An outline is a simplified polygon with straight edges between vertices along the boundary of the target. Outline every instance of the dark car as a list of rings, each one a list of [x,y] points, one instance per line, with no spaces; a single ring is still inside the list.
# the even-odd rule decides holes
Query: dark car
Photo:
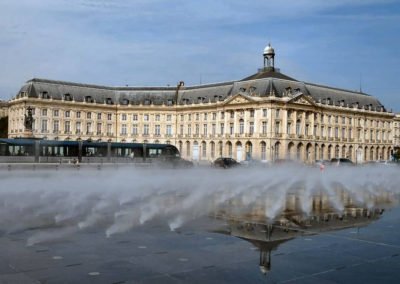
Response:
[[[219,157],[221,158],[217,158],[213,163],[213,166],[216,167],[228,168],[235,167],[239,165],[240,165],[237,161],[232,158],[224,157]]]
[[[332,158],[330,162],[331,165],[334,166],[354,166],[354,164],[350,159],[344,158]]]

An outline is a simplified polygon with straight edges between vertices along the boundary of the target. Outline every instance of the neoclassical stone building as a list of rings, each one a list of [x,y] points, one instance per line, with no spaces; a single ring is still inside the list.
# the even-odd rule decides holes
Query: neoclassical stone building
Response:
[[[230,156],[238,160],[250,159],[271,160],[290,158],[310,162],[320,159],[330,159],[334,157],[346,157],[358,162],[389,158],[393,149],[393,125],[395,115],[387,110],[375,97],[362,93],[303,82],[282,74],[274,65],[275,55],[274,49],[269,44],[264,51],[264,67],[254,74],[242,80],[195,86],[185,86],[182,81],[175,87],[112,87],[39,79],[29,80],[9,103],[9,137],[20,137],[24,132],[24,116],[28,107],[33,108],[34,126],[33,135],[39,138],[65,140],[117,141],[122,142],[170,143],[177,146],[185,159],[210,161],[220,156]]]

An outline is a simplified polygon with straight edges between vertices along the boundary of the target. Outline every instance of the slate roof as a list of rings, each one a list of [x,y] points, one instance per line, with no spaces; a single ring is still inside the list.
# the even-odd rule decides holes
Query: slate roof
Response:
[[[88,99],[96,103],[143,104],[165,105],[186,104],[193,104],[221,101],[232,95],[240,94],[241,93],[252,96],[263,97],[273,96],[280,97],[290,96],[300,92],[311,97],[317,102],[329,105],[341,105],[345,107],[349,107],[370,109],[380,111],[386,111],[384,107],[377,98],[363,93],[298,81],[281,73],[277,70],[265,69],[261,69],[259,72],[242,80],[195,86],[187,86],[180,89],[176,98],[177,87],[115,87],[84,84],[35,78],[26,82],[19,93],[24,92],[30,97],[38,97],[43,96],[54,99],[63,99],[67,94],[75,101],[82,102]]]

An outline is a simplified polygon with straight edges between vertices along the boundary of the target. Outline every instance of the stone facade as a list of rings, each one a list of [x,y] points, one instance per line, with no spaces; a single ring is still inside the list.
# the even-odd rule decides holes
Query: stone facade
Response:
[[[298,81],[279,72],[271,62],[257,73],[240,81],[185,87],[182,82],[175,87],[108,87],[38,79],[28,81],[14,99],[9,102],[9,137],[20,137],[24,130],[24,115],[28,106],[33,108],[34,126],[33,133],[35,137],[48,139],[162,143],[170,143],[176,145],[185,159],[211,161],[220,156],[230,156],[240,161],[251,158],[260,160],[295,159],[310,163],[315,161],[340,157],[349,158],[355,162],[389,159],[397,136],[393,126],[400,126],[399,116],[394,120],[395,115],[384,108],[376,98],[365,94]],[[271,59],[271,54],[264,54],[265,61]]]
[[[396,149],[400,148],[400,114],[397,114],[394,118],[393,129],[393,133],[394,137],[393,142],[394,142],[394,146]]]

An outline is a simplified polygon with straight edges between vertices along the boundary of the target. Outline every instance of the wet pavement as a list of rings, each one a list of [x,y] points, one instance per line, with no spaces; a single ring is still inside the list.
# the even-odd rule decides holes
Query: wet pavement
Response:
[[[299,235],[292,239],[267,242],[258,242],[233,236],[235,234],[223,220],[201,219],[183,227],[178,231],[171,231],[165,224],[153,221],[124,233],[107,238],[102,230],[93,229],[76,232],[60,239],[30,246],[26,245],[28,236],[37,229],[32,229],[10,234],[3,233],[0,238],[0,283],[221,283],[225,282],[238,283],[400,283],[400,208],[394,208],[384,212],[380,219],[372,221],[368,226],[352,227],[341,230],[329,231],[316,235]],[[264,232],[260,226],[252,229]]]

